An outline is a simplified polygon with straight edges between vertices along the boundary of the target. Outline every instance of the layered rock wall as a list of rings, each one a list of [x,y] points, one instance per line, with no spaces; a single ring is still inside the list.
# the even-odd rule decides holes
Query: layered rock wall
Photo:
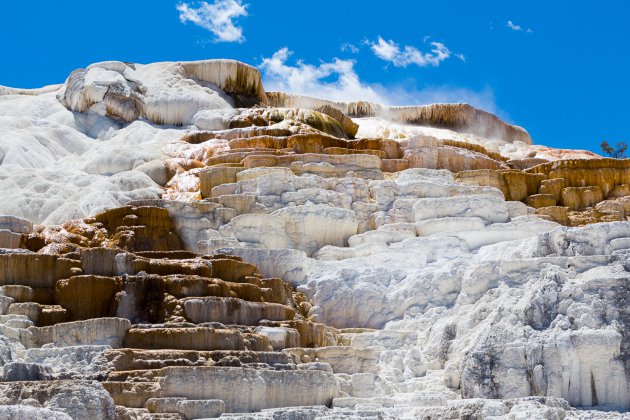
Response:
[[[103,62],[73,72],[64,85],[30,91],[0,88],[0,212],[12,215],[0,217],[0,391],[0,418],[238,418],[619,418],[630,407],[629,346],[626,296],[630,239],[626,161],[600,159],[591,153],[533,146],[527,132],[462,103],[392,108],[364,102],[338,103],[264,91],[257,69],[229,60],[146,64]]]
[[[474,108],[467,104],[435,104],[423,106],[410,106],[406,107],[394,106],[384,106],[367,102],[335,102],[279,92],[268,92],[269,103],[273,106],[282,107],[306,107],[315,108],[323,106],[329,106],[353,117],[365,117],[382,116],[392,121],[441,128],[447,128],[455,131],[470,132],[486,138],[498,138],[508,142],[517,141],[531,144],[531,139],[529,135],[523,128],[507,124],[491,114]]]
[[[10,343],[8,348],[36,351],[38,356],[7,354],[2,361],[5,404],[20,404],[28,398],[36,398],[43,407],[78,418],[114,418],[114,404],[117,416],[156,413],[177,413],[185,419],[291,405],[328,405],[340,393],[338,381],[326,363],[301,368],[299,359],[282,349],[337,344],[337,331],[306,319],[303,304],[309,305],[305,297],[280,279],[264,278],[255,266],[233,256],[222,255],[206,256],[184,251],[166,209],[146,206],[111,209],[81,221],[70,222],[62,227],[36,229],[30,233],[29,244],[40,248],[0,254],[2,307],[0,331]],[[67,354],[74,352],[83,364],[87,359],[83,349],[91,349],[93,364],[86,369],[66,362]],[[56,384],[64,388],[64,400],[79,399],[85,406],[57,402]],[[5,219],[6,225],[17,231],[33,229],[18,221]],[[237,385],[250,384],[237,393],[232,390]],[[74,378],[98,380],[91,382]]]
[[[503,170],[495,171],[489,170],[463,171],[458,174],[458,180],[465,183],[493,186],[502,190],[506,199],[522,201],[536,209],[539,214],[547,216],[558,222],[566,225],[575,226],[604,221],[628,220],[628,197],[630,193],[630,164],[627,160],[605,159],[574,159],[539,164],[523,171],[515,170]]]

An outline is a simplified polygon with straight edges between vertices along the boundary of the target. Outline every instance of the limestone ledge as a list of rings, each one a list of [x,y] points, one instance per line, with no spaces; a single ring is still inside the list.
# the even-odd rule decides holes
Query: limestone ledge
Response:
[[[288,405],[332,405],[332,399],[342,394],[329,363],[309,364],[282,349],[291,348],[337,346],[337,330],[307,319],[311,305],[305,297],[279,278],[265,278],[254,265],[242,261],[239,257],[223,255],[200,255],[184,250],[168,210],[162,207],[130,206],[101,212],[93,217],[61,226],[32,228],[19,219],[3,218],[5,225],[25,238],[20,244],[33,248],[0,253],[0,385],[5,386],[3,404],[36,404],[43,415],[49,411],[61,419],[64,412],[73,418],[122,418],[150,413],[176,415],[186,419],[213,416],[232,411],[251,411]],[[233,386],[247,384],[241,393],[232,392]],[[76,399],[81,404],[68,404]]]
[[[508,142],[517,140],[532,144],[529,135],[523,128],[507,124],[491,114],[477,109],[467,104],[436,104],[424,106],[394,107],[388,107],[367,102],[351,102],[347,103],[331,101],[279,92],[268,92],[268,97],[271,105],[279,107],[308,107],[315,108],[323,106],[329,106],[337,109],[344,113],[354,117],[362,117],[380,115],[387,116],[390,120],[414,124],[449,128],[457,131],[472,132],[489,138],[498,137]]]
[[[539,164],[523,171],[513,170],[477,170],[460,172],[457,177],[459,181],[469,184],[492,186],[501,189],[506,199],[523,201],[528,205],[537,209],[537,213],[546,216],[564,225],[575,226],[606,221],[627,220],[630,209],[629,199],[630,193],[630,164],[628,160],[603,159],[575,159]]]

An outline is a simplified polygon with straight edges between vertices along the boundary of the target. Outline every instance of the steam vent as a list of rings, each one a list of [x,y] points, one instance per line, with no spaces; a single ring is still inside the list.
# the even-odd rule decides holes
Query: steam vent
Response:
[[[393,419],[570,418],[619,418],[630,406],[630,161],[602,158],[592,153],[535,146],[526,130],[464,103],[395,107],[366,102],[335,102],[265,90],[258,69],[231,59],[145,64],[104,61],[70,73],[63,84],[30,90],[0,87],[0,419],[186,419],[211,418],[301,420],[349,418]]]

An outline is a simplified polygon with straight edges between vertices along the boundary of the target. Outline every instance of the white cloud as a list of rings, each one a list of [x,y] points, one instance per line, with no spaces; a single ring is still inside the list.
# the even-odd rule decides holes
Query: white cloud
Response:
[[[464,62],[466,62],[466,57],[465,55],[460,53],[456,53],[455,55],[454,53],[454,56]]]
[[[515,24],[512,20],[508,20],[505,26],[512,30],[517,31],[523,31],[523,30],[522,26]],[[533,30],[530,28],[528,28],[525,32],[529,33],[533,33]]]
[[[306,64],[301,60],[296,60],[294,65],[288,63],[292,52],[286,48],[281,48],[269,58],[263,58],[260,68],[263,74],[263,83],[267,91],[279,91],[298,94],[336,101],[353,101],[364,100],[385,105],[415,105],[435,103],[464,102],[493,113],[498,112],[492,90],[488,88],[478,91],[460,87],[440,86],[418,89],[414,82],[410,83],[394,85],[384,85],[362,81],[354,68],[355,62],[351,60],[342,60],[336,58],[329,62],[321,61],[319,65]]]
[[[508,20],[506,26],[511,29],[515,31],[522,31],[522,27],[519,25],[514,24],[511,20]]]
[[[395,67],[406,67],[412,63],[421,67],[433,66],[437,67],[443,61],[451,56],[451,52],[443,43],[437,42],[430,42],[432,48],[430,52],[423,52],[412,46],[405,46],[401,49],[399,45],[392,40],[387,41],[379,36],[378,41],[369,43],[374,54],[383,60],[391,62]]]
[[[211,32],[215,35],[214,42],[242,42],[246,39],[243,34],[243,29],[235,24],[235,19],[242,16],[244,17],[248,15],[247,8],[248,4],[243,4],[241,0],[216,0],[214,3],[200,2],[196,8],[186,3],[180,3],[176,7],[180,13],[179,18],[182,23],[190,22]]]
[[[341,44],[340,48],[342,52],[349,52],[355,54],[359,52],[359,48],[353,44],[348,42]]]
[[[321,62],[318,66],[307,64],[299,60],[292,66],[286,63],[292,52],[285,47],[275,52],[271,58],[263,58],[260,68],[263,72],[264,78],[263,84],[266,90],[276,90],[338,101],[349,101],[364,100],[376,102],[382,101],[381,97],[369,86],[362,83],[354,69],[354,61],[334,58],[331,62]],[[332,81],[323,80],[333,77]]]
[[[384,60],[389,61],[394,61],[401,53],[401,52],[397,44],[390,40],[389,42],[386,41],[379,36],[378,43],[370,43],[372,50],[376,56]]]

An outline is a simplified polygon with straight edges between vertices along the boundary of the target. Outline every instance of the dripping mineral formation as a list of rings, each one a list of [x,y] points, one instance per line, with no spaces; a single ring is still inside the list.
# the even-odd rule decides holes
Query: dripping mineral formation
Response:
[[[605,159],[586,151],[559,150],[533,144],[527,131],[463,103],[392,108],[365,102],[341,103],[264,90],[258,70],[245,64],[228,60],[145,64],[102,62],[72,72],[63,84],[32,90],[0,88],[0,418],[187,419],[215,417],[287,419],[344,418],[617,418],[630,408],[630,322],[628,286],[630,279],[630,161]]]

